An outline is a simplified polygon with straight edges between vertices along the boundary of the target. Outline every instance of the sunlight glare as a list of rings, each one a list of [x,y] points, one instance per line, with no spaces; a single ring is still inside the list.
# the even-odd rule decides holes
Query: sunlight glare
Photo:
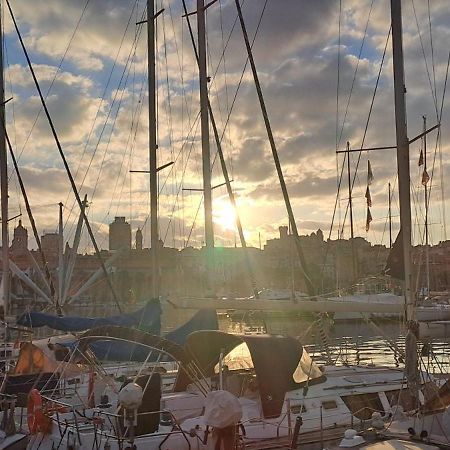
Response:
[[[228,202],[218,202],[214,209],[214,222],[221,226],[225,230],[235,230],[235,212],[233,206]]]

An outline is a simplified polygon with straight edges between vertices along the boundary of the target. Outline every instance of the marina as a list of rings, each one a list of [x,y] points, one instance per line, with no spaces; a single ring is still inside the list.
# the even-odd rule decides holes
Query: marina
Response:
[[[372,450],[450,450],[450,243],[447,239],[445,185],[448,162],[444,113],[450,57],[444,36],[450,31],[440,3],[388,0],[321,2],[214,0],[92,0],[39,2],[4,0],[0,9],[0,177],[1,232],[0,450],[241,450],[358,448]]]

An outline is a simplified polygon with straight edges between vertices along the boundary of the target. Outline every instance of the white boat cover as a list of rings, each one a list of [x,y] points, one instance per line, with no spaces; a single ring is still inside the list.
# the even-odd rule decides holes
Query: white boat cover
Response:
[[[242,419],[242,407],[237,397],[236,397],[228,391],[220,390],[209,392],[205,401],[205,409],[204,418],[205,424],[217,428],[225,428],[236,424]]]

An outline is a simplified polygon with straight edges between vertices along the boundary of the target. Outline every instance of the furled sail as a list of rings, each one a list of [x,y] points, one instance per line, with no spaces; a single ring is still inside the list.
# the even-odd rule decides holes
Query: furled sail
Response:
[[[405,279],[404,268],[403,240],[402,229],[401,228],[395,241],[387,259],[385,270],[385,273],[396,279],[403,280]]]

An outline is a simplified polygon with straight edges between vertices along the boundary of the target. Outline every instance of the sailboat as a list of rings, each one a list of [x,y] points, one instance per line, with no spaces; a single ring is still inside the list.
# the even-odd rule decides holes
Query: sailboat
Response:
[[[232,335],[216,331],[193,332],[188,338],[185,346],[135,330],[109,326],[91,330],[80,337],[76,352],[96,367],[89,346],[98,341],[129,341],[146,348],[149,356],[156,352],[179,363],[174,394],[164,395],[159,385],[160,374],[152,371],[144,377],[135,377],[118,392],[113,390],[96,405],[88,404],[89,397],[81,399],[82,405],[75,405],[59,393],[34,392],[30,400],[29,426],[33,434],[29,447],[44,449],[76,445],[81,448],[121,448],[126,441],[138,448],[163,449],[207,448],[209,438],[225,438],[228,431],[234,436],[239,421],[246,432],[239,435],[244,443],[261,442],[266,439],[289,439],[296,428],[299,438],[319,443],[323,436],[356,424],[371,425],[373,419],[390,420],[395,408],[401,407],[415,415],[418,405],[425,402],[429,394],[420,376],[417,365],[414,328],[415,318],[409,273],[410,250],[409,169],[404,167],[409,160],[404,105],[404,86],[402,61],[400,0],[392,0],[392,19],[394,43],[397,141],[402,205],[401,213],[404,239],[407,310],[411,330],[408,336],[406,381],[403,369],[364,366],[318,367],[297,339],[280,336],[256,336]],[[418,434],[425,430],[421,421],[413,431]],[[199,0],[198,17],[202,16],[204,3]],[[373,412],[380,413],[374,419]]]

